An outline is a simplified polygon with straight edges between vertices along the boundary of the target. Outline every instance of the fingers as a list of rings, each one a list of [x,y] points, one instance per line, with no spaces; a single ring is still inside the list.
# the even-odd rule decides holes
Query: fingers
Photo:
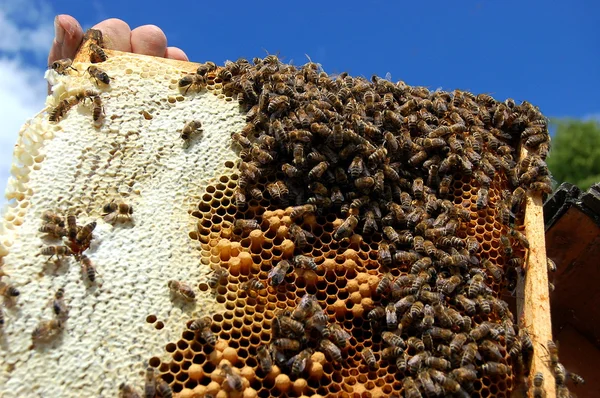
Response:
[[[131,39],[131,29],[127,23],[119,19],[112,18],[103,21],[94,26],[93,28],[102,31],[105,47],[108,49],[116,50],[124,52],[132,52]]]
[[[164,57],[167,47],[167,39],[163,31],[155,25],[143,25],[131,31],[131,46],[134,53],[160,57]]]
[[[189,61],[188,57],[187,56],[184,51],[177,47],[167,47],[167,48],[163,56],[165,58],[173,59],[178,60],[185,61]]]
[[[54,19],[55,35],[48,58],[48,65],[57,60],[65,58],[74,58],[77,50],[83,38],[83,32],[81,27],[77,20],[68,15],[59,15]]]

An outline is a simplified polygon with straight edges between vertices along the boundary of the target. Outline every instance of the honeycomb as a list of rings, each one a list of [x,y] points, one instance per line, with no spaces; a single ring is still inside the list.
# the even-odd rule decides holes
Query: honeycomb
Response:
[[[100,91],[51,122],[46,114],[38,115],[22,130],[7,196],[15,202],[6,214],[0,254],[3,268],[21,292],[17,306],[26,316],[11,312],[4,332],[11,344],[0,379],[6,396],[82,394],[104,396],[157,387],[160,396],[201,397],[339,396],[343,397],[510,396],[527,370],[527,333],[519,329],[501,296],[514,288],[516,276],[523,266],[527,243],[519,231],[523,215],[522,198],[528,190],[548,192],[548,172],[543,161],[550,146],[546,120],[533,105],[462,92],[434,92],[373,77],[371,81],[342,74],[333,79],[312,62],[300,68],[283,64],[275,57],[226,63],[224,68],[205,62],[197,70],[144,57],[109,53],[109,58],[99,64],[112,78],[110,85],[98,88],[86,73],[62,75],[49,71],[54,95],[48,99],[48,114],[55,113],[63,99],[76,98],[83,88]],[[31,254],[49,242],[39,239],[40,214],[49,208],[75,214],[83,223],[98,220],[87,254],[98,266],[99,283],[84,283],[71,257],[58,262],[56,270],[48,271],[43,259]],[[31,351],[30,337],[46,301],[63,286],[69,307],[69,317],[58,338]],[[102,207],[117,199],[134,207],[133,222],[108,223],[102,217]],[[172,299],[166,285],[169,280],[186,281],[196,292],[195,303]],[[201,122],[201,129],[182,141],[182,127],[193,119]],[[532,155],[518,161],[517,150],[521,140]],[[92,106],[98,98],[105,108],[98,119]],[[61,363],[39,377],[33,369]],[[79,71],[87,70],[87,62],[74,63]]]

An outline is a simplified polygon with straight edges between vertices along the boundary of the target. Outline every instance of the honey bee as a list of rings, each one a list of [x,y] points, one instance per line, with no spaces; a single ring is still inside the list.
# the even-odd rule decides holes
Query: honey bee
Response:
[[[243,283],[240,285],[240,289],[248,293],[252,291],[258,292],[262,290],[266,289],[266,287],[263,282],[262,282],[255,278],[252,278],[247,281]]]
[[[358,223],[358,218],[350,214],[343,223],[338,227],[334,233],[333,238],[338,241],[344,238],[348,237],[352,235]]]
[[[451,373],[458,382],[462,384],[469,382],[475,381],[477,378],[477,372],[470,366],[464,366],[459,368],[453,369]]]
[[[169,280],[167,284],[171,292],[175,293],[183,298],[188,301],[195,301],[196,295],[192,288],[186,283],[174,280]]]
[[[368,158],[369,162],[376,164],[378,164],[383,163],[387,155],[387,150],[386,148],[382,146],[373,152]]]
[[[512,256],[513,251],[512,246],[510,240],[507,236],[503,235],[500,238],[503,249],[505,256],[510,257]]]
[[[569,378],[573,381],[573,383],[577,385],[581,384],[585,384],[585,379],[581,376],[572,372],[569,372],[568,374]]]
[[[185,141],[189,140],[193,134],[202,132],[202,126],[201,121],[197,120],[191,120],[193,121],[186,122],[184,126],[181,131],[180,138]]]
[[[58,225],[51,223],[46,223],[41,227],[39,228],[39,232],[45,233],[55,238],[59,238],[59,239],[67,235],[67,229],[63,228]]]
[[[361,351],[361,355],[364,361],[370,369],[374,369],[373,370],[378,368],[376,361],[375,355],[374,354],[370,348],[366,347]]]
[[[484,374],[491,375],[497,375],[501,376],[507,374],[509,370],[508,366],[504,364],[496,362],[487,362],[482,365],[482,370]]]
[[[144,398],[153,397],[156,395],[156,389],[157,385],[156,380],[154,369],[152,367],[148,366],[146,369],[145,375],[144,392]]]
[[[117,219],[121,217],[130,220],[133,213],[133,207],[123,202],[115,202],[114,200],[109,203],[103,206],[104,218],[105,222],[110,222]]]
[[[205,328],[200,331],[200,335],[203,340],[209,345],[214,347],[217,341],[217,336],[212,332],[210,328]]]
[[[187,94],[190,89],[194,91],[199,91],[206,87],[207,82],[204,76],[196,74],[188,74],[179,80],[178,85],[179,90],[183,90],[184,94]],[[254,97],[257,95],[255,93]]]
[[[201,318],[194,319],[188,328],[192,331],[200,331],[202,330],[210,327],[212,323],[212,320],[210,316],[205,316]]]
[[[60,101],[58,105],[49,113],[49,122],[59,122],[62,118],[76,103],[75,101],[67,99]]]
[[[308,175],[309,179],[316,179],[321,178],[329,166],[329,163],[325,161],[319,163],[309,171]]]
[[[77,69],[76,69],[72,66],[73,60],[69,58],[65,58],[53,62],[49,67],[58,73],[63,75],[67,74],[67,70],[70,69],[77,71]]]
[[[96,221],[94,221],[87,224],[80,229],[77,233],[75,237],[75,239],[79,245],[81,245],[85,243],[90,241],[92,238],[92,233],[95,228],[97,224]]]
[[[249,231],[257,229],[260,229],[260,225],[257,220],[252,219],[248,220],[244,219],[236,219],[234,223],[234,228],[243,230],[244,231]]]
[[[100,96],[95,96],[93,97],[92,98],[92,104],[93,108],[92,113],[94,123],[97,125],[101,123],[104,116],[104,109]]]
[[[314,258],[304,255],[297,255],[293,257],[292,261],[296,267],[298,267],[315,271],[318,269],[317,265],[314,259]]]
[[[468,336],[464,333],[459,333],[455,334],[449,346],[450,346],[450,350],[454,353],[460,353],[468,338]]]
[[[208,282],[209,287],[213,288],[213,289],[217,287],[221,281],[229,275],[229,273],[226,268],[220,267],[215,270],[214,271],[209,278],[207,284]]]
[[[479,210],[481,210],[487,207],[488,205],[489,196],[489,192],[487,188],[485,188],[481,187],[478,192],[477,197],[477,202],[476,202],[478,211]]]
[[[50,256],[48,260],[49,260],[56,255],[59,258],[63,256],[69,256],[73,254],[69,247],[65,246],[48,246],[43,248],[42,247],[41,254],[44,255],[48,255]]]
[[[141,396],[135,388],[123,382],[119,386],[119,398],[141,398]]]
[[[169,384],[160,377],[156,377],[156,392],[163,398],[171,398],[173,397],[173,393]]]
[[[334,361],[340,363],[342,362],[342,357],[341,350],[332,342],[323,338],[319,343],[319,348],[322,352],[330,357]]]
[[[525,235],[515,229],[510,229],[510,233],[509,231],[510,236],[514,238],[519,242],[521,246],[525,248],[529,248],[529,242]]]
[[[394,303],[389,303],[385,308],[386,323],[389,330],[396,328],[398,324],[398,321],[396,309]]]
[[[302,205],[293,207],[290,216],[293,219],[298,219],[303,217],[308,214],[312,214],[316,212],[316,208],[314,205],[308,204],[306,205]]]
[[[278,348],[283,350],[290,351],[298,351],[300,348],[300,342],[297,340],[292,339],[288,338],[280,338],[273,340],[273,345]]]
[[[74,240],[77,236],[77,219],[74,214],[68,214],[67,217],[67,233],[69,237],[69,239]]]
[[[276,286],[280,285],[283,281],[285,277],[290,271],[293,268],[291,263],[286,260],[280,260],[276,266],[269,272],[268,277],[272,286]]]
[[[65,226],[64,219],[53,211],[48,210],[43,213],[41,217],[44,222],[54,224],[60,227],[64,227]]]
[[[99,81],[106,85],[110,85],[110,78],[107,73],[103,70],[93,65],[90,65],[87,70],[88,74],[94,79],[97,85],[99,85]]]
[[[94,265],[88,257],[84,254],[80,255],[80,260],[82,265],[82,269],[85,275],[86,275],[90,282],[95,282],[96,278],[96,270]]]
[[[271,372],[273,364],[272,359],[267,346],[263,345],[261,345],[257,350],[257,352],[258,362],[261,370],[267,374]]]
[[[63,327],[63,322],[59,319],[54,319],[48,320],[41,321],[32,333],[32,340],[34,344],[38,341],[43,341],[48,340],[55,337],[62,331]]]
[[[457,303],[458,302],[459,303],[468,315],[475,315],[476,311],[475,302],[461,294],[460,294],[456,296]]]
[[[412,377],[408,376],[403,379],[404,397],[407,398],[422,398],[422,395],[416,383]]]
[[[309,361],[313,351],[309,349],[305,349],[298,354],[293,357],[291,361],[292,362],[291,369],[291,375],[297,376],[301,374],[304,370],[306,366]]]
[[[102,48],[98,45],[94,43],[89,44],[90,56],[90,62],[93,63],[97,63],[106,61],[108,58],[106,54]]]

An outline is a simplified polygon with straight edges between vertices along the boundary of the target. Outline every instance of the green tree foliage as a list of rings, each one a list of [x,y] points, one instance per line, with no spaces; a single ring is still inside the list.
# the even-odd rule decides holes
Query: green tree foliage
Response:
[[[548,165],[554,179],[557,183],[568,182],[576,185],[581,189],[586,190],[593,184],[600,181],[600,124],[595,121],[583,121],[567,119],[555,119],[550,122],[557,128],[551,142],[552,148],[547,160]]]

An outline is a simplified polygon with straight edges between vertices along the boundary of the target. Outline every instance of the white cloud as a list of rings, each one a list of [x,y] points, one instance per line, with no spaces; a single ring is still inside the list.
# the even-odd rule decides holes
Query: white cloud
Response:
[[[2,127],[0,131],[0,201],[4,200],[3,195],[10,171],[14,145],[17,140],[19,130],[26,120],[38,113],[44,106],[47,90],[47,84],[43,78],[44,70],[26,61],[32,53],[35,59],[45,58],[49,51],[54,34],[53,21],[53,13],[49,2],[35,0],[0,0],[0,122]]]
[[[53,16],[49,7],[46,3],[35,1],[0,1],[0,51],[11,53],[20,53],[26,51],[30,51],[37,55],[47,55],[54,36],[53,20]]]

